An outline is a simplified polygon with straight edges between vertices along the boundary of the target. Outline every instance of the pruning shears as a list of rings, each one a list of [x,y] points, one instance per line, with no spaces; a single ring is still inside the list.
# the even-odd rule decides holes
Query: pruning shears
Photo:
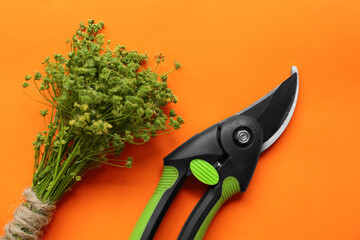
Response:
[[[291,76],[276,88],[252,105],[230,117],[215,124],[202,132],[197,134],[188,140],[164,158],[164,168],[159,182],[151,198],[146,206],[131,235],[129,240],[148,240],[153,238],[162,219],[175,196],[187,177],[192,174],[203,183],[209,185],[209,188],[192,211],[178,236],[178,240],[202,239],[213,218],[222,205],[232,196],[238,193],[246,191],[257,164],[260,154],[272,145],[280,136],[287,126],[294,112],[298,96],[299,80],[297,67],[293,66],[291,70]]]

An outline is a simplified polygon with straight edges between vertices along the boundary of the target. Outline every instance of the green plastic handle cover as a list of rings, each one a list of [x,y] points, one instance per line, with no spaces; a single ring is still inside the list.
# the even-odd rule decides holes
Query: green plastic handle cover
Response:
[[[177,179],[179,174],[177,168],[170,166],[165,165],[162,173],[161,178],[151,198],[147,204],[139,219],[134,228],[130,236],[129,240],[138,240],[144,238],[143,234],[145,229],[149,222],[151,217],[154,212],[164,193],[167,190],[173,186]]]
[[[200,227],[194,239],[199,240],[203,239],[204,236],[212,220],[222,205],[232,196],[238,193],[240,193],[240,187],[238,182],[236,178],[234,177],[227,177],[223,182],[222,189],[222,193],[220,198],[213,207],[209,213]]]

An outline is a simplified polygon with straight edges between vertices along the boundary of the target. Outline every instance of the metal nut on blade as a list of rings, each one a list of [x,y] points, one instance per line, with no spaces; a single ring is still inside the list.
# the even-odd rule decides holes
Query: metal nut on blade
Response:
[[[246,144],[250,139],[250,133],[246,130],[241,130],[236,133],[236,138],[240,144]]]

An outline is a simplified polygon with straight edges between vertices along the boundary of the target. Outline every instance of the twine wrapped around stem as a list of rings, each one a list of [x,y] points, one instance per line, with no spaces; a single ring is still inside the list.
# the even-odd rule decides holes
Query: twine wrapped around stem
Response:
[[[26,201],[16,208],[14,212],[14,219],[9,222],[5,227],[5,235],[0,238],[2,240],[37,240],[42,238],[42,233],[41,229],[45,226],[50,222],[56,207],[54,204],[45,203],[38,199],[31,187],[25,189],[23,195]]]

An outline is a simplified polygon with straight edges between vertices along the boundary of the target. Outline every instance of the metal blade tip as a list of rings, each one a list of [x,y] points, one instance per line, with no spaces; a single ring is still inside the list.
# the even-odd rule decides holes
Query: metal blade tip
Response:
[[[289,123],[291,119],[295,109],[298,97],[299,87],[299,79],[298,70],[296,66],[292,66],[291,69],[291,75],[295,74],[296,72],[296,91],[292,105],[283,123],[280,127],[276,132],[275,134],[270,137],[267,141],[263,143],[261,151],[262,152],[264,151],[274,143],[280,136],[284,131]],[[290,80],[292,79],[288,79],[288,81]]]

